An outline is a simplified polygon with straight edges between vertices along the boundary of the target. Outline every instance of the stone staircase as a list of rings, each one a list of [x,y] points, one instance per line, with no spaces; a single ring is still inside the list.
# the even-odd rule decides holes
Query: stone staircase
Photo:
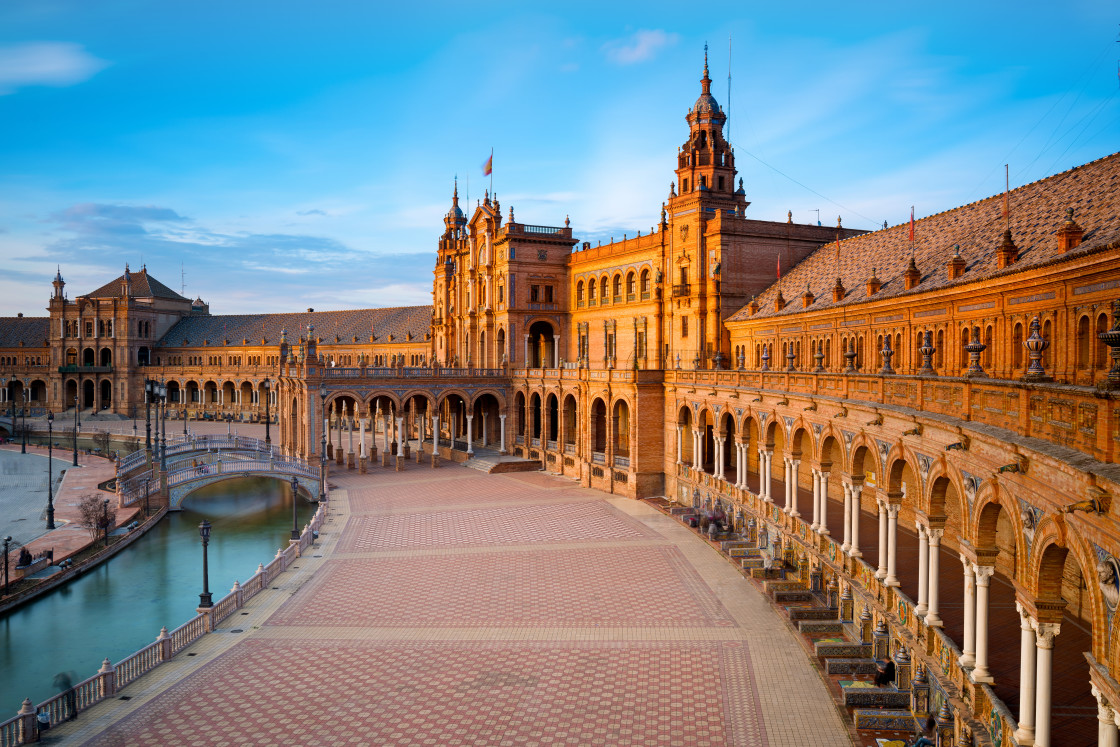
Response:
[[[502,455],[496,450],[483,447],[475,448],[472,458],[462,464],[467,467],[487,473],[497,473],[518,472],[539,471],[543,468],[540,460],[530,460],[510,455]]]

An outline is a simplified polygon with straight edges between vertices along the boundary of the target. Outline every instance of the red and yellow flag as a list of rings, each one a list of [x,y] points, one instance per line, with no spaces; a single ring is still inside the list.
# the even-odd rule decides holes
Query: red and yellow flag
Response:
[[[483,174],[487,176],[492,175],[493,159],[493,149],[489,158],[484,162],[483,167]]]

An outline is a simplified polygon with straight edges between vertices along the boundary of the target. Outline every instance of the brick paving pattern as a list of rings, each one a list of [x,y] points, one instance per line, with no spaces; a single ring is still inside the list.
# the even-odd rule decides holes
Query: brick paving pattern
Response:
[[[666,547],[588,549],[580,551],[547,551],[428,556],[336,561],[301,590],[286,607],[270,619],[270,625],[452,625],[475,626],[492,624],[558,626],[584,625],[699,626],[731,624],[731,620],[716,597],[675,548]],[[355,587],[365,590],[361,597],[350,592]]]
[[[332,512],[316,549],[188,652],[124,689],[130,701],[110,700],[51,732],[51,740],[94,745],[331,744],[454,745],[725,745],[742,747],[853,743],[822,680],[793,634],[752,584],[702,540],[676,522],[639,502],[616,498],[545,475],[479,475],[448,464],[443,468],[332,474]]]

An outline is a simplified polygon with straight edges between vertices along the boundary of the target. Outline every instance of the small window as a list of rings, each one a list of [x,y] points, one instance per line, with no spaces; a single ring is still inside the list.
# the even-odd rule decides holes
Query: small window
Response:
[[[682,194],[688,192],[689,190],[689,180],[684,178],[683,183]]]
[[[498,287],[498,303],[504,303],[504,286],[500,285]]]
[[[688,338],[688,317],[681,317],[681,338]]]
[[[725,188],[725,176],[718,176],[718,190],[722,192]]]
[[[530,302],[539,302],[539,285],[531,285],[530,294]]]
[[[544,286],[544,301],[547,303],[553,303],[553,286],[549,285],[550,286]]]

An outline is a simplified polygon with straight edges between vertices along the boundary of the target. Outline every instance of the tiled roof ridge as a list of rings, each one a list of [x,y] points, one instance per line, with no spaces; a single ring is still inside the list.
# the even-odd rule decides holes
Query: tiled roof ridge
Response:
[[[848,286],[844,299],[835,303],[829,294],[823,292],[809,309],[788,302],[780,311],[772,308],[779,283],[772,282],[754,297],[760,308],[752,315],[747,304],[728,318],[735,321],[793,316],[802,313],[860,307],[880,299],[922,294],[1048,266],[1118,248],[1113,201],[1103,197],[1116,177],[1119,151],[1010,189],[1012,203],[1011,230],[1031,253],[1031,260],[999,268],[993,266],[993,247],[986,246],[978,233],[992,228],[989,213],[1005,193],[999,193],[915,219],[915,231],[934,218],[933,226],[916,239],[917,255],[922,266],[920,284],[908,290],[903,288],[897,260],[909,254],[909,242],[900,232],[909,228],[909,220],[886,229],[840,239],[840,248],[848,247],[840,270]],[[1087,230],[1083,244],[1053,257],[1054,249],[1038,242],[1053,233],[1037,230],[1038,205],[1051,199],[1069,199],[1071,208],[1082,202],[1078,190],[1096,196],[1075,214],[1075,221],[1087,214],[1097,221]],[[806,281],[827,291],[835,279],[835,265],[827,253],[838,243],[834,239],[822,245],[783,274],[782,284],[790,288],[799,287]],[[970,271],[962,278],[946,280],[935,277],[941,268],[927,266],[931,237],[940,236],[944,248],[959,242]],[[851,272],[866,273],[873,267],[878,270],[884,286],[868,298],[862,295],[863,280]],[[1088,181],[1080,180],[1076,173],[1094,169]],[[1017,226],[1016,206],[1020,208],[1021,220]]]

